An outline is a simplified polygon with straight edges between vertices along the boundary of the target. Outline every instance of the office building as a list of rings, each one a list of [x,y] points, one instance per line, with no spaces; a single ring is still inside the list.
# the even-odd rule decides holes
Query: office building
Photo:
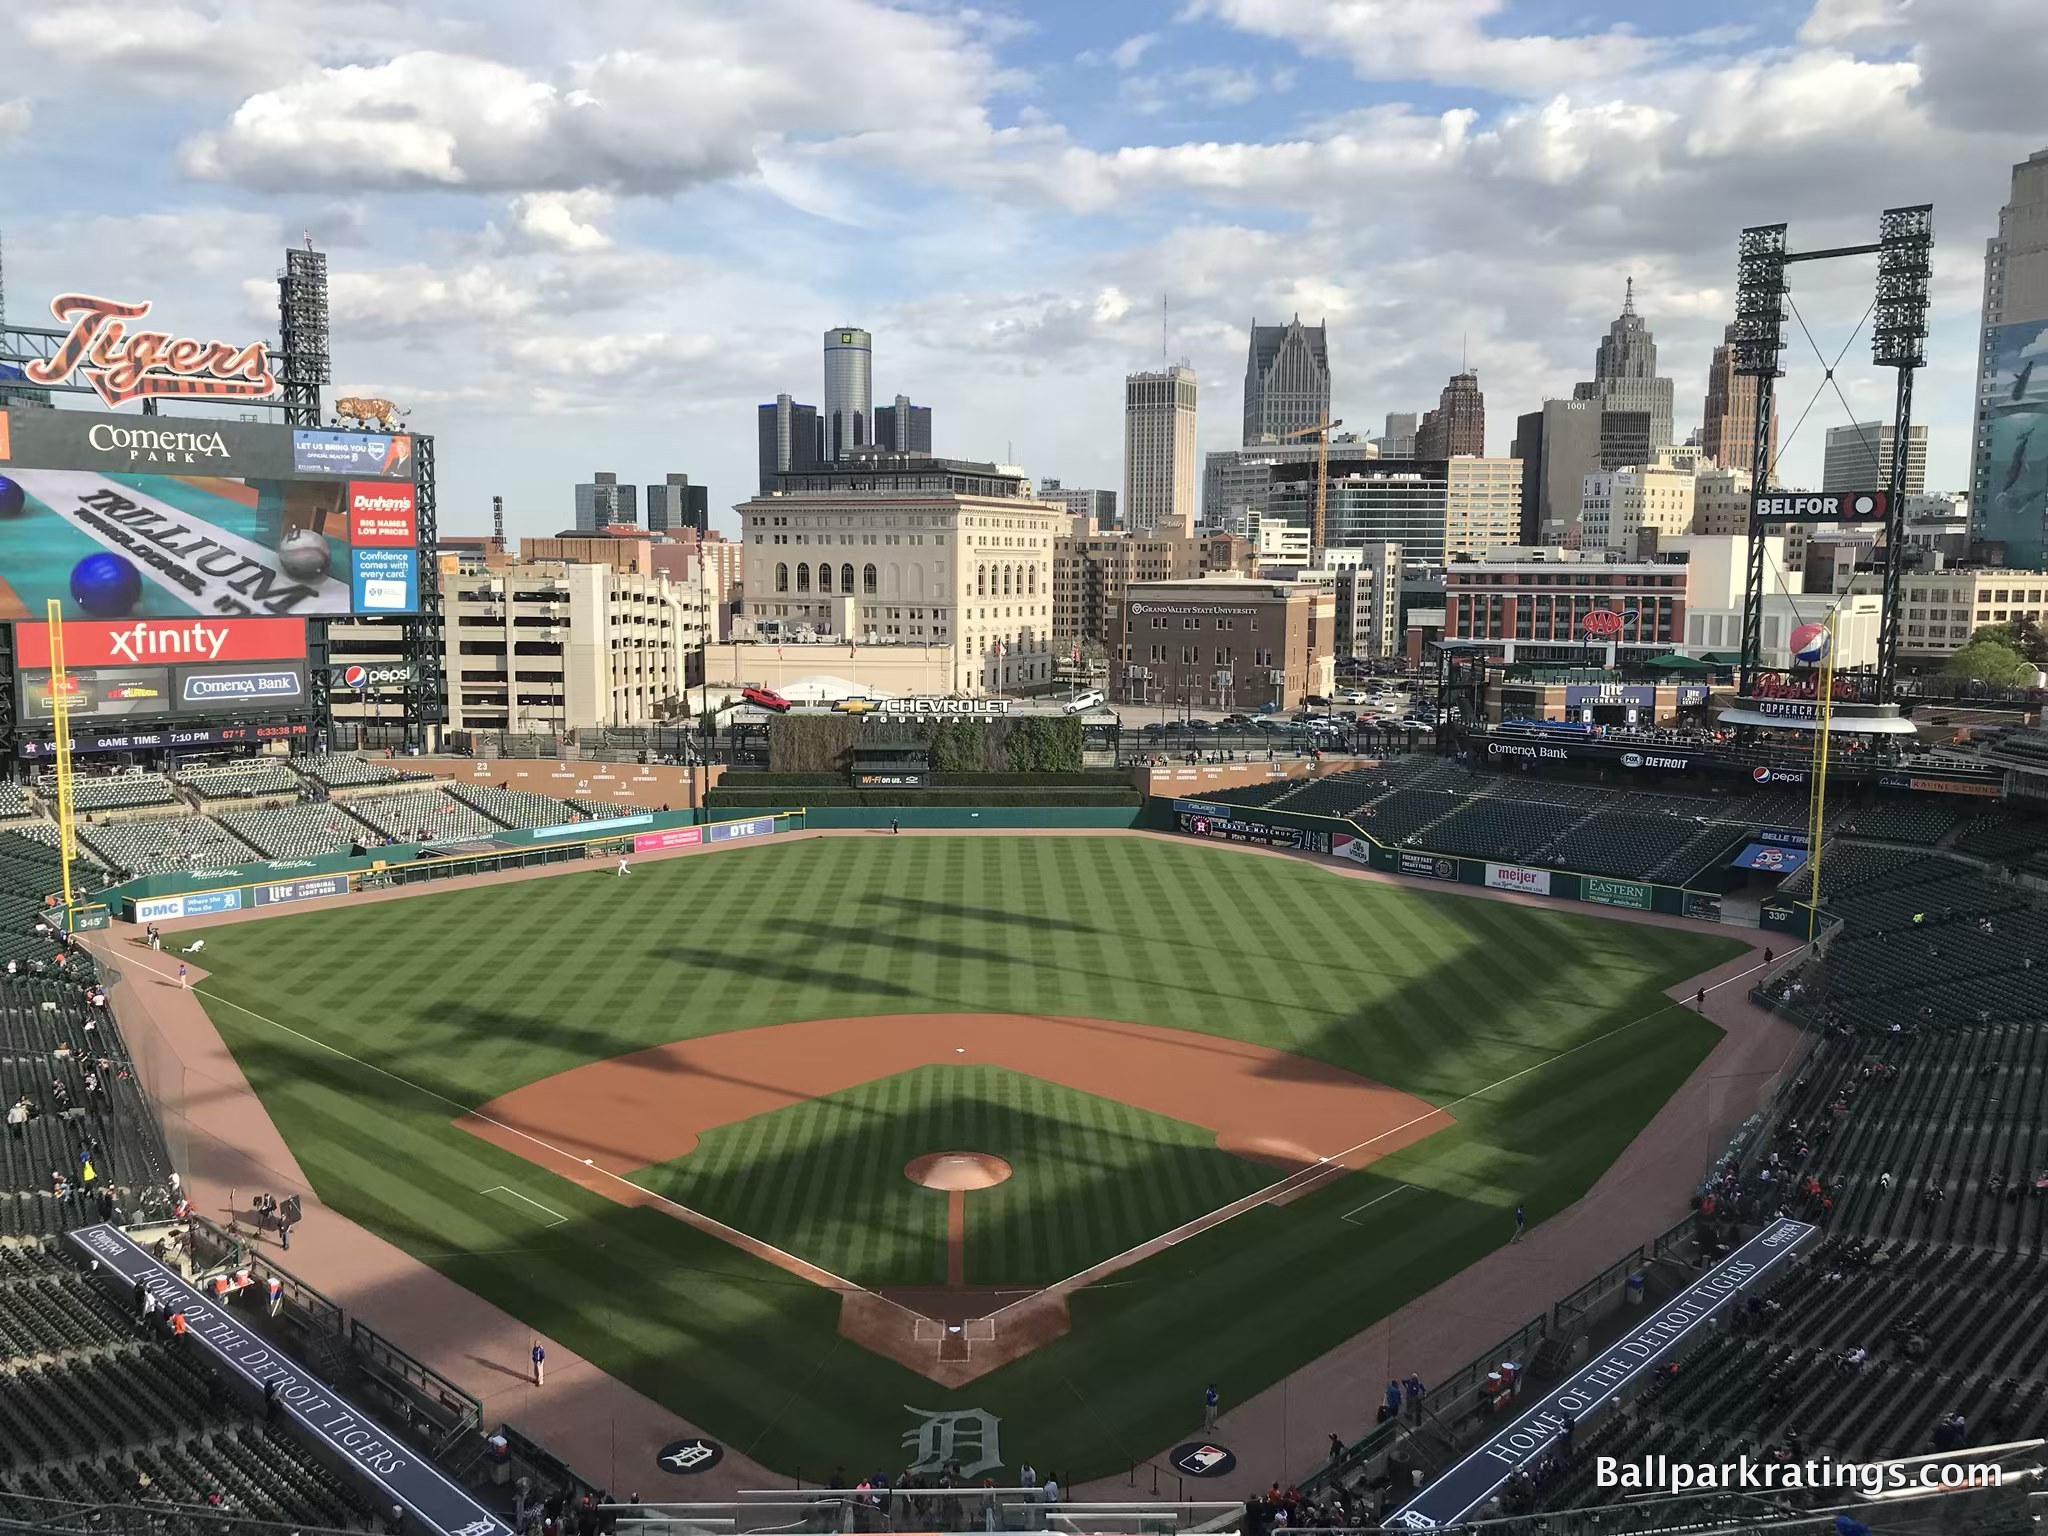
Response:
[[[1054,543],[1070,529],[1066,507],[1029,496],[1027,479],[993,465],[886,454],[785,479],[782,495],[753,499],[737,507],[745,539],[743,613],[735,631],[756,642],[718,660],[750,681],[770,682],[827,671],[852,676],[868,649],[917,648],[926,654],[891,673],[924,679],[909,691],[978,694],[1050,687]],[[833,647],[831,658],[805,659],[807,642]]]
[[[757,407],[759,481],[757,493],[766,496],[778,489],[778,475],[812,469],[823,460],[822,427],[817,407],[796,403],[789,394],[779,394],[774,402]]]
[[[1109,647],[1115,643],[1109,620],[1128,587],[1135,582],[1200,579],[1210,575],[1253,575],[1258,559],[1252,542],[1229,534],[1200,534],[1187,538],[1141,539],[1128,534],[1091,532],[1077,523],[1073,530],[1055,541],[1053,576],[1053,632],[1056,648],[1064,652],[1083,640]]]
[[[1121,507],[1125,529],[1139,536],[1192,534],[1195,518],[1197,380],[1192,368],[1176,364],[1158,372],[1143,372],[1127,376],[1125,390],[1125,453]]]
[[[1944,564],[1955,565],[1968,557],[1971,541],[1968,495],[1929,494],[1907,497],[1903,529],[1904,543],[1910,548],[1938,554]]]
[[[1513,458],[1457,457],[1447,462],[1444,547],[1446,560],[1475,557],[1488,549],[1519,544],[1522,516],[1522,463]]]
[[[1479,561],[1455,563],[1445,568],[1445,635],[1446,639],[1529,641],[1578,641],[1584,638],[1584,618],[1597,607],[1619,610],[1627,620],[1621,643],[1677,642],[1684,636],[1687,599],[1687,565],[1669,561],[1607,560],[1592,552],[1518,548],[1491,552]]]
[[[708,487],[691,484],[688,474],[668,473],[662,483],[646,485],[645,526],[653,533],[690,531],[702,535],[709,530]]]
[[[1748,468],[1705,464],[1694,472],[1691,534],[1704,537],[1744,537],[1748,533],[1751,495],[1751,477]]]
[[[1214,577],[1202,580],[1133,583],[1112,619],[1118,639],[1112,670],[1113,693],[1119,703],[1231,710],[1297,707],[1310,695],[1327,696],[1334,685],[1335,596],[1330,587],[1237,577]]]
[[[1117,526],[1117,493],[1111,490],[1067,489],[1058,478],[1047,478],[1038,485],[1038,499],[1059,502],[1065,505],[1070,516],[1084,521],[1088,532],[1112,532]]]
[[[1383,435],[1373,441],[1378,457],[1406,459],[1416,457],[1416,441],[1419,419],[1417,413],[1388,413],[1384,419]]]
[[[2048,566],[2048,431],[2048,367],[2040,367],[2039,346],[2048,325],[2048,148],[2012,167],[2009,201],[1999,211],[1997,232],[1987,240],[1970,499],[1973,529],[1991,560],[2025,570]]]
[[[1576,385],[1574,398],[1589,401],[1600,411],[1644,412],[1648,417],[1647,451],[1634,462],[1648,463],[1652,452],[1673,443],[1673,380],[1657,375],[1657,352],[1654,336],[1634,307],[1632,276],[1628,281],[1623,309],[1597,347],[1593,381]]]
[[[1712,354],[1700,438],[1701,451],[1715,466],[1753,471],[1757,379],[1735,372],[1735,327],[1731,324]],[[1779,422],[1774,413],[1768,432],[1768,463],[1775,469]]]
[[[1322,565],[1333,577],[1336,656],[1373,660],[1391,659],[1398,655],[1400,638],[1399,618],[1403,554],[1399,545],[1381,542],[1350,549],[1326,550]]]
[[[1338,548],[1380,543],[1398,543],[1409,561],[1437,566],[1445,561],[1449,469],[1444,461],[1374,459],[1355,465],[1331,466],[1325,494],[1325,547]],[[1314,464],[1275,466],[1266,521],[1284,520],[1307,532],[1313,525]]]
[[[575,530],[586,534],[608,526],[637,524],[637,487],[629,483],[621,485],[615,472],[596,472],[592,482],[578,484],[575,488]]]
[[[1905,606],[1900,634],[1900,653],[1918,660],[1941,660],[1963,647],[1977,628],[2027,619],[2048,626],[2048,574],[2038,571],[1980,567],[1971,569],[1907,572],[1901,576],[1901,602]]]
[[[1250,516],[1266,511],[1273,469],[1277,465],[1314,463],[1320,446],[1312,439],[1293,443],[1271,442],[1207,453],[1204,461],[1201,524],[1205,527],[1247,534]],[[1332,464],[1362,462],[1380,457],[1377,447],[1354,434],[1338,434],[1327,445],[1326,458]]]
[[[932,453],[931,410],[930,406],[914,406],[907,396],[898,394],[891,405],[876,408],[874,415],[874,444],[884,450],[899,452]]]
[[[823,333],[823,390],[821,410],[822,452],[827,462],[846,458],[852,449],[873,444],[872,336],[867,331],[850,327],[836,327]]]
[[[523,559],[516,563],[452,574],[443,578],[448,722],[450,728],[557,734],[574,729],[643,726],[680,717],[688,657],[708,641],[708,603],[701,585],[598,562]]]
[[[1892,423],[1861,422],[1827,429],[1821,490],[1827,492],[1883,489],[1889,487],[1896,437]],[[1925,424],[1914,424],[1907,448],[1906,494],[1911,496],[1925,493],[1928,438]]]
[[[1284,440],[1292,432],[1317,426],[1331,419],[1331,381],[1325,324],[1305,328],[1297,315],[1286,325],[1260,326],[1255,320],[1251,327],[1244,390],[1242,443],[1250,447],[1268,438]]]
[[[1631,557],[1657,547],[1660,540],[1691,534],[1694,521],[1695,478],[1692,470],[1655,464],[1589,472],[1583,482],[1578,547],[1587,552],[1603,550]],[[1656,536],[1646,545],[1642,535]]]
[[[1645,465],[1655,461],[1658,451],[1654,441],[1655,428],[1652,413],[1646,410],[1609,408],[1599,412],[1599,467],[1606,470]]]
[[[1421,459],[1446,459],[1457,456],[1484,456],[1485,420],[1484,400],[1475,372],[1467,370],[1452,376],[1440,395],[1439,406],[1425,413],[1414,437],[1414,457]]]
[[[1600,468],[1600,411],[1588,400],[1553,399],[1544,401],[1540,410],[1519,416],[1511,454],[1523,464],[1522,531],[1519,543],[1526,545],[1574,542],[1585,475]]]

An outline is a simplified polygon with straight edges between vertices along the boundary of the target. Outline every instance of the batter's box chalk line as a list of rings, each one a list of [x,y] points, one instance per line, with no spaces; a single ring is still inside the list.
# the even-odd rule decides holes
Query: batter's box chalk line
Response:
[[[918,1343],[938,1344],[944,1342],[950,1333],[962,1337],[970,1344],[995,1342],[995,1326],[992,1316],[970,1319],[958,1324],[950,1324],[921,1315],[914,1319],[913,1338]]]
[[[547,1223],[550,1227],[566,1224],[569,1218],[507,1186],[500,1185],[488,1187],[478,1193],[485,1195],[500,1194],[508,1195],[542,1212],[552,1219]]]

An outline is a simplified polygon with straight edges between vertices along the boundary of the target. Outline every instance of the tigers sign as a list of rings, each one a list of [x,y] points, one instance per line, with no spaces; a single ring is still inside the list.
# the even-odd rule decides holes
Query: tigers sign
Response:
[[[78,375],[110,408],[144,398],[255,399],[275,395],[278,387],[265,343],[258,341],[240,345],[178,336],[168,331],[129,329],[129,323],[149,315],[150,301],[128,302],[75,293],[59,295],[50,302],[51,314],[70,328],[51,356],[27,363],[21,372],[30,384],[64,388]]]

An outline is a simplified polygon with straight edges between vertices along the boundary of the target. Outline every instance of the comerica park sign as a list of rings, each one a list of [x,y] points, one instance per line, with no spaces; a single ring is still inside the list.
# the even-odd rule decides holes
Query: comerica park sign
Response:
[[[1843,492],[1761,492],[1752,495],[1752,517],[1760,523],[1847,522],[1858,523],[1882,522],[1887,515],[1889,499],[1888,492],[1871,490]]]

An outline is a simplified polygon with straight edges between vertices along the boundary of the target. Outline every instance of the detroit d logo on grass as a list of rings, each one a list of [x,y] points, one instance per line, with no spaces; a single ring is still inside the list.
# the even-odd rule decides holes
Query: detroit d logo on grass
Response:
[[[1000,1420],[983,1410],[971,1409],[954,1412],[934,1412],[905,1405],[905,1411],[918,1415],[921,1421],[903,1435],[903,1446],[917,1455],[909,1470],[920,1474],[938,1471],[950,1462],[959,1462],[959,1476],[972,1477],[1004,1467],[999,1440]]]

